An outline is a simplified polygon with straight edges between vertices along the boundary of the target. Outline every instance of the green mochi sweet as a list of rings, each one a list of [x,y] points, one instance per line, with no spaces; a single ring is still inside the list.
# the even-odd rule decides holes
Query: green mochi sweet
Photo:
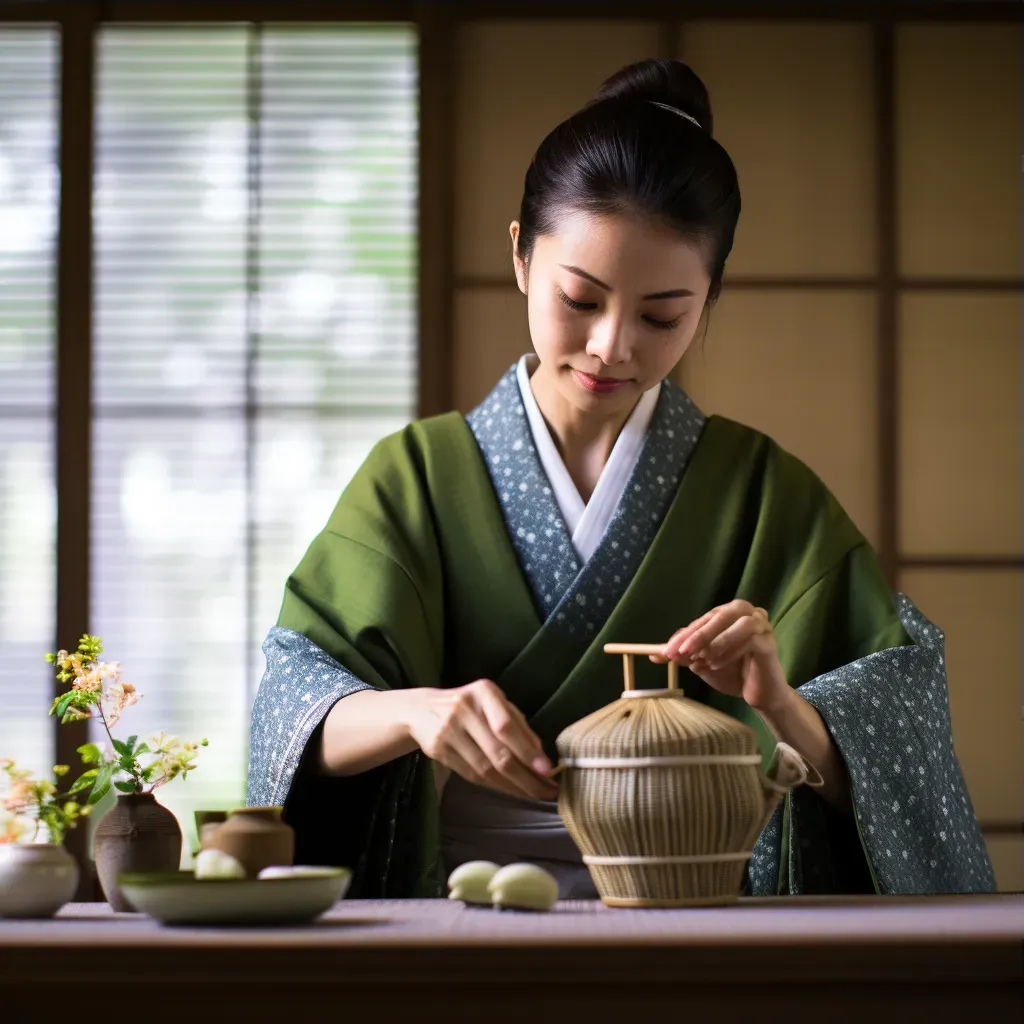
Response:
[[[457,867],[448,878],[449,898],[471,904],[487,905],[491,903],[488,885],[492,878],[499,870],[499,865],[488,861],[469,861]]]
[[[550,911],[558,899],[558,884],[553,875],[538,866],[527,863],[513,863],[498,870],[489,881],[488,890],[492,902],[496,907],[544,911]]]

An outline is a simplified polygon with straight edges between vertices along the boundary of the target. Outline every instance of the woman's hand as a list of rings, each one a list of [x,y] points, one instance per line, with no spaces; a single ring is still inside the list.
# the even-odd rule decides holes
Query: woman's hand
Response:
[[[653,656],[651,660],[661,663],[669,660],[686,667],[717,691],[744,699],[756,711],[769,711],[781,704],[791,692],[778,656],[774,634],[766,611],[740,599],[715,608],[674,634],[664,646],[663,657]]]
[[[460,687],[447,689],[427,688],[409,691],[412,701],[407,718],[408,733],[428,757],[451,769],[468,781],[520,796],[549,799],[557,795],[557,787],[553,780],[544,777],[553,769],[539,739],[529,726],[524,716],[506,697],[502,690],[491,680],[482,679]]]
[[[790,688],[779,659],[774,634],[766,611],[741,600],[735,600],[712,610],[674,634],[663,648],[663,657],[653,656],[651,660],[662,663],[669,660],[687,667],[717,691],[744,699],[759,715],[777,739],[793,746],[818,770],[822,780],[819,792],[828,801],[848,814],[852,812],[849,778],[843,759],[821,716],[797,691]]]

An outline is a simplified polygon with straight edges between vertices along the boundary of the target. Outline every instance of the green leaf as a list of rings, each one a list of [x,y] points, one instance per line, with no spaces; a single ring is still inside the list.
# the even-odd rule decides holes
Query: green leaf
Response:
[[[123,755],[119,760],[119,765],[125,772],[134,773],[136,767],[134,758],[130,755]]]
[[[81,756],[83,763],[90,764],[96,763],[100,761],[102,754],[97,744],[93,743],[87,743],[76,749]]]
[[[122,741],[116,739],[112,739],[112,743],[117,753],[123,756],[131,756],[131,750],[130,746]]]
[[[65,831],[65,819],[61,809],[53,805],[43,805],[39,811],[39,821],[45,825],[49,833],[51,842],[56,843],[62,842]]]
[[[55,707],[57,716],[62,718],[75,698],[77,691],[72,690],[65,694],[57,700]]]
[[[138,739],[137,735],[132,735],[125,741],[125,745],[126,745],[130,753],[135,754],[135,747]]]
[[[115,763],[109,763],[104,765],[99,769],[94,787],[88,799],[90,805],[98,803],[106,794],[109,790],[113,776],[120,767]]]
[[[72,795],[78,793],[92,785],[96,779],[100,770],[94,768],[83,773],[73,784],[68,791],[67,795]]]
[[[152,776],[155,772],[158,764],[154,763],[143,769],[141,773],[141,777],[144,782],[149,782]]]
[[[135,751],[135,755],[138,756],[150,752],[149,746],[144,742],[137,747]]]
[[[134,793],[137,789],[135,782],[115,782],[114,785],[118,790],[124,793]]]

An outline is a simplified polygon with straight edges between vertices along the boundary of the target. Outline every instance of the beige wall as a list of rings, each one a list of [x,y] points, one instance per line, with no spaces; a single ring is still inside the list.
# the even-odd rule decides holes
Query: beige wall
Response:
[[[709,85],[719,137],[737,164],[745,206],[728,272],[748,279],[786,277],[786,288],[726,287],[702,345],[695,344],[677,374],[704,410],[729,415],[768,432],[820,473],[871,541],[879,539],[877,300],[878,242],[874,80],[870,29],[860,25],[708,21],[686,24],[677,48]],[[898,297],[899,421],[899,554],[914,557],[1012,556],[1021,554],[1021,303],[1019,294],[967,283],[1021,277],[1019,154],[1021,29],[1007,25],[900,26],[896,38],[896,88],[898,273],[914,280]],[[605,76],[626,63],[660,53],[664,36],[655,22],[467,23],[458,38],[456,229],[456,405],[468,411],[529,344],[524,301],[513,283],[507,227],[518,211],[524,172],[544,133],[588,98]],[[1024,741],[1021,684],[1022,577],[1019,569],[904,568],[898,583],[946,632],[954,738],[980,819],[1020,822],[1024,806]],[[1001,888],[1024,888],[1024,845],[1019,835],[989,840]],[[850,278],[842,288],[800,288],[799,277]],[[960,288],[934,287],[955,277]]]

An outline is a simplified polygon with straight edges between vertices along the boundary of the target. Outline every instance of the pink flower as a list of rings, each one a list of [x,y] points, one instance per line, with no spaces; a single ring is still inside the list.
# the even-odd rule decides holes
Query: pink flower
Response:
[[[111,706],[106,714],[108,727],[113,727],[118,721],[124,709],[137,703],[141,695],[137,693],[136,689],[132,683],[122,682],[109,687],[105,695]]]
[[[99,692],[102,688],[101,673],[95,668],[75,679],[72,688],[76,690],[94,693]]]
[[[36,802],[34,797],[31,779],[14,779],[4,803],[4,807],[9,811],[19,811],[31,806]]]
[[[9,844],[24,841],[30,834],[34,836],[37,830],[37,824],[33,819],[4,810],[0,810],[0,844]]]

